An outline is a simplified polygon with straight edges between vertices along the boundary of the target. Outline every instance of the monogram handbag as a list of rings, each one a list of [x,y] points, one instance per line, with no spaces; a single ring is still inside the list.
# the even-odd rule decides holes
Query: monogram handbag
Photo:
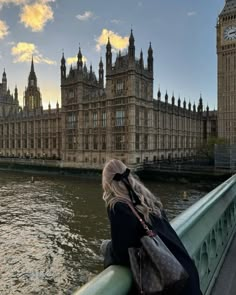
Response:
[[[186,282],[188,275],[183,267],[162,241],[159,236],[149,229],[145,222],[141,218],[133,206],[129,202],[128,204],[132,211],[139,220],[144,228],[147,234],[141,238],[141,248],[130,248],[128,249],[132,274],[133,274],[133,278],[141,294],[152,295],[176,295],[180,294]]]

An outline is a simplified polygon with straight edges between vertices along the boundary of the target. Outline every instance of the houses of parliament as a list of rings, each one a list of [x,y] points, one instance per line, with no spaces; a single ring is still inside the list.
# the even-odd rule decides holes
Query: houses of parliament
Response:
[[[148,49],[146,62],[141,50],[138,59],[136,55],[135,40],[131,29],[129,40],[128,51],[125,55],[119,53],[113,61],[112,47],[109,38],[106,46],[105,67],[101,58],[98,69],[98,77],[94,72],[91,65],[89,70],[82,60],[82,53],[79,47],[76,66],[68,69],[64,55],[62,56],[60,69],[61,75],[61,107],[43,109],[41,93],[38,84],[33,59],[28,79],[28,84],[25,91],[23,106],[19,106],[17,87],[13,96],[7,88],[7,77],[4,69],[0,89],[0,157],[29,158],[58,160],[63,167],[86,168],[102,168],[107,159],[118,158],[134,168],[146,161],[156,161],[162,159],[170,159],[189,158],[195,155],[199,147],[209,136],[217,134],[217,116],[216,111],[210,111],[208,107],[204,108],[201,96],[197,105],[168,95],[167,92],[163,95],[159,89],[156,97],[153,96],[153,86],[154,60],[151,42]]]

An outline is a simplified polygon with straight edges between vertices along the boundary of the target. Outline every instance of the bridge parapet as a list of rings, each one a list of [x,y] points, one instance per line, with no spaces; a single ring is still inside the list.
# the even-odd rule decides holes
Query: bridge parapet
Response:
[[[170,222],[176,231],[191,256],[194,260],[199,272],[201,288],[204,295],[209,295],[213,286],[233,237],[236,229],[236,175],[234,175],[205,196],[200,200]],[[110,266],[81,288],[73,293],[73,295],[98,295],[113,294],[126,295],[131,285],[131,273],[127,268],[118,266]]]
[[[229,179],[217,187],[196,203],[174,219],[171,223],[187,249],[190,255],[194,260],[199,272],[202,292],[206,295],[210,294],[211,290],[222,264],[235,232],[236,224],[236,174]]]

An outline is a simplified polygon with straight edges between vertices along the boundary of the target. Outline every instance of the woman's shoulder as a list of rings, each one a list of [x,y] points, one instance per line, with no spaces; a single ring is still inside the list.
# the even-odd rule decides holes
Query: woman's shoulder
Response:
[[[114,206],[110,207],[108,207],[108,211],[112,212],[113,214],[125,212],[131,212],[131,211],[128,204],[125,202],[119,201],[115,203]]]
[[[108,214],[110,218],[114,218],[119,217],[126,218],[131,219],[129,218],[134,218],[134,215],[130,208],[128,204],[124,202],[119,201],[117,202],[116,202],[112,208],[108,208]]]

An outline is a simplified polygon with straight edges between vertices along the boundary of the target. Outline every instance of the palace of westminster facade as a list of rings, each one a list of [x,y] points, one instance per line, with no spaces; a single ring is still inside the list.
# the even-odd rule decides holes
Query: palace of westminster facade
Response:
[[[112,59],[112,49],[109,39],[106,48],[106,71],[104,76],[104,68],[102,58],[99,63],[98,79],[92,69],[92,65],[88,70],[82,59],[82,54],[79,48],[76,67],[66,68],[66,62],[63,54],[61,61],[61,108],[58,103],[55,109],[51,109],[50,104],[47,110],[43,110],[41,94],[37,84],[37,77],[35,73],[33,59],[28,80],[28,85],[25,91],[23,107],[19,106],[17,87],[13,96],[7,88],[7,81],[5,69],[0,86],[0,157],[28,158],[41,159],[54,159],[60,161],[62,167],[91,168],[101,168],[109,158],[118,158],[133,167],[144,161],[154,161],[162,159],[190,158],[196,154],[199,147],[210,136],[217,136],[217,111],[209,111],[209,107],[204,108],[201,96],[197,105],[171,97],[166,93],[163,98],[159,89],[157,98],[153,98],[153,51],[150,43],[147,55],[147,61],[145,65],[142,50],[138,59],[135,55],[135,40],[131,30],[127,55],[119,53],[114,63]]]

